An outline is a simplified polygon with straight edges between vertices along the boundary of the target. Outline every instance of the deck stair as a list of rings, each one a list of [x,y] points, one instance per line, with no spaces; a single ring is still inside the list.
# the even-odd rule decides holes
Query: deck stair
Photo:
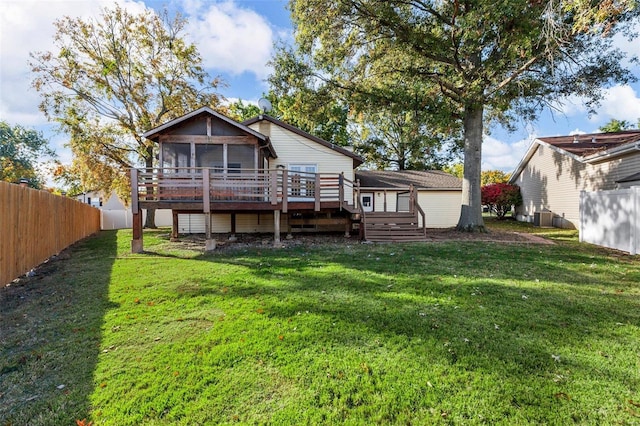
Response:
[[[419,223],[417,214],[408,212],[370,212],[363,218],[364,234],[365,240],[375,242],[397,242],[426,241],[426,230]]]

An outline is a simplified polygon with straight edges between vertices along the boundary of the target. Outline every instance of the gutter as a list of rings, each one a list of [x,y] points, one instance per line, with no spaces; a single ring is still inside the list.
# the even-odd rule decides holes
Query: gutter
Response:
[[[640,151],[640,142],[636,142],[630,145],[626,145],[613,148],[602,153],[597,153],[583,158],[584,163],[592,163],[607,160],[618,156],[623,155],[636,150]]]

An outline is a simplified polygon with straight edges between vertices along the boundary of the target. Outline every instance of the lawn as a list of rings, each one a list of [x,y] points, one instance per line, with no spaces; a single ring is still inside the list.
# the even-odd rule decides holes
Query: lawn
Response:
[[[555,245],[455,242],[374,245],[350,243],[277,249],[266,247],[205,254],[197,250],[177,249],[167,240],[167,230],[145,232],[145,254],[129,254],[131,233],[106,231],[73,247],[68,253],[44,266],[36,277],[0,291],[0,425],[71,425],[82,419],[95,425],[236,424],[640,424],[640,258],[576,242],[576,231],[542,230],[508,222],[499,226],[522,232],[535,231],[556,241]]]

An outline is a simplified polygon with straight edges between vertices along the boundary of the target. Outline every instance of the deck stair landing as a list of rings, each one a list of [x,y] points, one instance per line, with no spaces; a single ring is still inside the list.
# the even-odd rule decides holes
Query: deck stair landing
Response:
[[[364,235],[364,240],[375,242],[401,242],[426,241],[426,231],[424,227],[419,224],[418,213],[402,212],[369,212],[363,217]]]

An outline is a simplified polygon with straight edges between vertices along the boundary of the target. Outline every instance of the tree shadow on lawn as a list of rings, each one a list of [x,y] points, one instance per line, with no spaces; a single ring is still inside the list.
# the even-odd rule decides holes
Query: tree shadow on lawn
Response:
[[[614,292],[621,284],[615,280],[594,286],[589,274],[582,274],[571,268],[555,267],[544,279],[555,277],[553,284],[536,284],[536,276],[527,276],[527,269],[514,277],[513,271],[503,272],[493,267],[476,275],[473,262],[447,260],[446,253],[433,253],[423,248],[408,250],[395,256],[410,256],[406,263],[399,259],[387,264],[377,263],[362,270],[350,256],[309,254],[309,259],[287,257],[272,253],[256,259],[219,257],[205,260],[247,267],[254,279],[242,284],[225,283],[218,278],[209,279],[202,291],[216,297],[241,301],[259,299],[265,314],[280,322],[295,324],[299,313],[309,312],[319,317],[315,334],[319,345],[329,347],[339,345],[376,350],[374,341],[392,345],[399,340],[408,346],[421,341],[436,351],[425,354],[417,350],[413,355],[423,357],[426,365],[437,359],[444,363],[491,374],[508,374],[503,380],[519,382],[528,376],[546,377],[549,382],[561,371],[573,371],[577,375],[592,375],[606,382],[627,383],[630,389],[640,386],[638,379],[629,376],[629,370],[606,356],[612,343],[636,348],[638,341],[628,329],[640,326],[640,305],[637,296]],[[307,338],[291,332],[284,340],[292,352],[305,350],[309,344]],[[599,260],[587,254],[573,253],[571,262],[592,263]],[[531,256],[530,249],[495,249],[508,251],[514,258]],[[543,270],[549,257],[539,259],[538,271]],[[340,333],[332,332],[332,324],[338,323]]]
[[[0,424],[64,424],[69,425],[89,416],[90,403],[89,398],[94,388],[94,371],[98,361],[104,314],[113,307],[108,298],[111,270],[117,252],[115,231],[104,231],[99,234],[75,244],[36,269],[36,275],[0,289]]]

